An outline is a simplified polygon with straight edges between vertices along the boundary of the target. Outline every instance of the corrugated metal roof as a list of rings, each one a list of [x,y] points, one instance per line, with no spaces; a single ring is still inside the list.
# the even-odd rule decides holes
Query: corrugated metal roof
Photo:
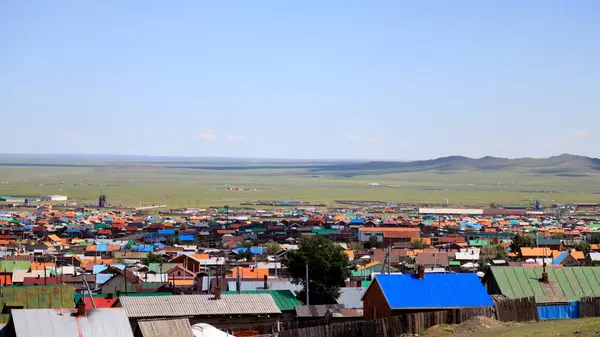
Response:
[[[268,279],[267,284],[269,290],[289,290],[296,294],[300,292],[303,288],[303,286],[294,284],[290,281],[284,280],[272,280]],[[264,281],[241,281],[241,291],[258,290],[264,290]],[[236,281],[228,281],[228,291],[237,291],[237,286]]]
[[[341,287],[340,290],[340,294],[337,300],[337,304],[343,304],[347,308],[355,308],[362,309],[363,307],[362,296],[366,288],[358,287]]]
[[[17,287],[11,286],[3,287],[2,296],[2,302],[9,306],[17,307],[21,306],[28,309],[41,308],[47,309],[54,308],[73,308],[74,294],[73,287],[66,285],[53,285],[51,286],[25,286]]]
[[[510,298],[514,298],[535,296],[537,302],[570,301],[577,301],[583,296],[600,296],[600,267],[547,267],[546,272],[548,273],[549,283],[539,282],[543,269],[540,265],[539,267],[491,267],[491,273],[497,284],[502,294]]]
[[[379,274],[375,276],[376,282],[371,283],[371,287],[379,284],[388,302],[389,306],[393,309],[455,308],[489,306],[493,306],[493,302],[476,274],[426,274],[424,279],[418,279],[415,275]]]
[[[277,305],[281,311],[289,311],[294,310],[294,308],[301,305],[301,303],[290,290],[255,290],[253,291],[243,291],[242,294],[270,294]],[[222,292],[222,294],[237,294],[233,291],[229,292]],[[362,308],[362,302],[361,305]]]
[[[139,321],[139,327],[141,332],[144,337],[163,337],[167,336],[188,337],[194,337],[190,324],[188,319],[171,319],[167,320],[157,320]]]
[[[72,315],[72,310],[63,311],[51,309],[16,309],[11,312],[17,337],[65,337],[69,336],[92,337],[134,337],[133,333],[131,329],[129,321],[123,309],[92,309],[87,311],[87,315],[82,317],[77,317]]]
[[[220,300],[216,300],[214,295],[185,295],[150,297],[121,297],[120,301],[129,318],[152,317],[166,317],[189,316],[212,315],[248,315],[271,314],[280,314],[281,312],[271,296],[267,294],[242,294],[230,295],[222,294]]]

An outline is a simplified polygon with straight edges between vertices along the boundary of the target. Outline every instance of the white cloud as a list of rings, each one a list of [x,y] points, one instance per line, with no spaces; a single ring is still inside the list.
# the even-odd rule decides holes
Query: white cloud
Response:
[[[246,136],[242,135],[231,135],[231,134],[227,136],[227,139],[234,141],[246,141],[249,139]]]
[[[372,143],[379,143],[383,142],[383,139],[380,138],[370,137],[366,139],[367,142]]]
[[[585,137],[589,136],[589,132],[584,130],[577,130],[570,134],[574,137]]]
[[[78,137],[79,135],[79,133],[67,131],[63,131],[59,133],[62,137],[69,138]]]
[[[206,132],[198,134],[197,134],[195,138],[202,140],[213,140],[216,138],[214,134],[211,129],[207,129]]]
[[[346,137],[347,138],[351,140],[356,140],[356,136],[353,134],[347,134],[345,135]]]

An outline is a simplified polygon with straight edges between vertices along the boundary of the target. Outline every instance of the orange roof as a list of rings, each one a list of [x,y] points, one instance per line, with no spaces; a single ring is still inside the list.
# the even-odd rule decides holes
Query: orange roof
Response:
[[[239,268],[241,278],[262,279],[266,276],[268,277],[269,273],[269,269],[267,268],[249,268],[243,267],[245,268]],[[233,277],[237,277],[238,275],[238,268],[234,267],[232,275]]]
[[[12,279],[12,274],[6,274],[4,275],[0,275],[0,285],[11,285],[13,284]]]
[[[590,244],[590,249],[594,251],[596,251],[600,250],[600,244]]]
[[[344,252],[347,256],[349,260],[353,260],[355,255],[353,250],[351,249],[346,249]]]
[[[524,257],[547,257],[551,256],[552,252],[549,248],[545,247],[529,248],[531,247],[521,247],[521,255]]]
[[[172,283],[176,286],[190,286],[194,285],[194,279],[177,279],[173,280],[169,280],[170,283]]]
[[[48,239],[49,239],[54,242],[60,242],[61,240],[57,235],[53,234],[49,235],[48,234]]]
[[[585,259],[585,255],[583,251],[572,251],[571,254],[574,258],[578,260],[582,260]]]
[[[31,269],[34,270],[44,270],[44,268],[54,268],[56,267],[55,263],[49,262],[45,263],[31,263]]]
[[[208,254],[191,254],[192,257],[198,260],[206,260],[210,259],[210,255]]]
[[[11,244],[11,240],[0,240],[0,246],[5,246],[9,244],[10,242]],[[12,241],[14,241],[13,239]]]
[[[115,260],[111,259],[103,259],[85,258],[81,263],[83,268],[84,268],[89,264],[113,264]]]
[[[233,234],[236,232],[233,230],[223,229],[219,229],[215,232],[217,232],[217,234]]]

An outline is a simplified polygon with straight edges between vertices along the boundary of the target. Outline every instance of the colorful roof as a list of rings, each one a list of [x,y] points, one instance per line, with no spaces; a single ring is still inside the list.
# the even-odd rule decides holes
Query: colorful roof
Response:
[[[28,270],[31,266],[31,262],[29,261],[1,261],[0,264],[0,272],[5,273],[12,273],[14,269],[15,270]]]
[[[379,285],[389,305],[393,310],[451,308],[478,307],[492,307],[493,303],[485,288],[476,274],[466,273],[464,274],[426,274],[422,280],[411,274],[379,274],[375,276],[375,280],[365,294],[368,294],[373,286]]]
[[[600,267],[547,267],[546,270],[550,282],[546,284],[539,281],[543,271],[542,267],[491,267],[491,273],[502,294],[510,298],[514,298],[535,296],[537,302],[570,301],[577,301],[583,296],[600,296]]]
[[[21,307],[27,309],[73,308],[74,292],[72,286],[64,285],[52,285],[50,286],[21,286],[17,287],[13,286],[8,286],[3,288],[2,297],[2,301],[6,306]]]

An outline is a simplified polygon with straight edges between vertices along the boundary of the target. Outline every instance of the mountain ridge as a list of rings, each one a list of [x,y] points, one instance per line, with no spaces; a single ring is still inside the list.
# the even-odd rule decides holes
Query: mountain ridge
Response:
[[[576,176],[596,173],[600,173],[600,159],[572,154],[562,154],[545,158],[535,158],[525,157],[512,159],[488,156],[480,158],[473,158],[462,156],[450,156],[431,159],[406,162],[378,161],[373,161],[356,164],[340,164],[321,168],[320,171],[352,175],[380,173],[400,173],[420,171],[424,171],[445,173],[471,171],[494,171],[513,170],[539,174],[572,175]]]

